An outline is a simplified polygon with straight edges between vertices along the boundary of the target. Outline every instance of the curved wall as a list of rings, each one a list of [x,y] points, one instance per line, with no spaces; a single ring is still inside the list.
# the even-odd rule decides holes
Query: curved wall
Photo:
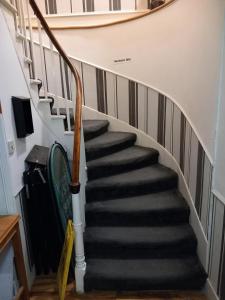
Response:
[[[190,196],[194,205],[206,239],[207,240],[208,234],[209,212],[209,207],[211,192],[212,172],[213,166],[209,158],[195,132],[185,115],[180,109],[172,100],[161,93],[137,82],[110,72],[105,71],[88,64],[71,59],[72,63],[76,66],[80,73],[83,83],[84,105],[87,107],[120,120],[134,127],[149,136],[170,153],[175,160],[190,192]]]
[[[116,72],[154,87],[168,95],[184,110],[187,115],[211,158],[214,157],[214,144],[219,75],[223,28],[225,2],[218,0],[206,0],[202,1],[190,0],[178,0],[169,6],[148,17],[119,25],[89,30],[81,30],[55,31],[56,35],[66,50],[67,54]],[[131,58],[130,62],[119,64],[113,63],[114,59],[127,58]]]

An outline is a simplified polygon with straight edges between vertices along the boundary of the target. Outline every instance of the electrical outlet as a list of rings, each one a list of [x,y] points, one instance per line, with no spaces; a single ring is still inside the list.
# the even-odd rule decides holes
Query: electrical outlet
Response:
[[[13,140],[9,140],[11,141],[8,141],[7,145],[8,143],[8,153],[9,155],[13,155],[15,151],[15,142]]]

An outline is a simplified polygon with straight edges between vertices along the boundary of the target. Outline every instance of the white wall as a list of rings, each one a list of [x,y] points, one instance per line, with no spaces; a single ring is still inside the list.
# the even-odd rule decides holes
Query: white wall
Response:
[[[1,164],[0,166],[0,215],[8,214],[6,213],[8,212],[7,209],[6,200],[4,187],[3,182],[3,175],[1,169]]]
[[[5,166],[0,165],[2,173],[4,171],[3,167],[9,169],[9,179],[7,182],[11,196],[8,195],[6,211],[3,213],[17,213],[21,215],[17,194],[20,192],[23,186],[23,173],[25,169],[25,165],[24,161],[30,151],[35,144],[50,146],[54,142],[55,138],[43,124],[32,102],[32,113],[34,125],[34,134],[31,135],[23,139],[17,139],[14,118],[11,101],[11,96],[19,96],[31,98],[22,69],[17,56],[16,51],[0,6],[0,38],[1,42],[0,53],[0,99],[2,107],[2,116],[0,121],[4,127],[4,141],[1,139],[0,148],[1,154],[3,154],[2,148],[7,149],[6,141],[14,141],[15,145],[15,150],[14,154],[10,155],[6,152],[4,154]],[[29,268],[28,257],[25,239],[25,235],[23,226],[23,222],[21,219],[20,225],[22,244],[24,255],[25,265],[27,273],[29,286],[30,286],[34,277],[34,270]],[[2,131],[1,133],[0,137],[3,137]],[[3,173],[3,177],[7,174]]]
[[[122,74],[156,88],[173,98],[183,109],[192,122],[198,134],[210,155],[214,157],[214,144],[219,75],[222,42],[225,1],[219,0],[206,0],[202,1],[190,0],[177,0],[170,6],[152,15],[130,22],[110,27],[87,30],[54,31],[68,54],[78,58]],[[112,60],[129,56],[133,60],[128,63],[115,65]]]
[[[13,195],[16,196],[23,186],[23,182],[22,175],[25,168],[25,164],[24,161],[30,151],[35,144],[37,144],[49,146],[55,139],[44,125],[41,120],[34,106],[31,101],[34,129],[34,133],[31,135],[23,139],[17,139],[16,133],[14,117],[11,102],[11,97],[14,96],[30,97],[29,91],[27,85],[11,38],[3,16],[0,9],[0,31],[1,45],[5,45],[0,47],[0,96],[3,114],[2,113],[5,130],[6,141],[14,141],[16,146],[14,154],[8,156],[11,177],[12,191]]]

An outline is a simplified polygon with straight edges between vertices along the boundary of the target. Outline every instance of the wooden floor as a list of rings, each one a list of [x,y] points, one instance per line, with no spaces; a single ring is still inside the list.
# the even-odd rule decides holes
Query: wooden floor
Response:
[[[193,292],[178,292],[180,293],[172,292],[143,292],[145,293],[139,292],[122,293],[108,292],[96,292],[90,293],[83,295],[77,295],[74,291],[74,284],[72,283],[68,285],[67,292],[66,300],[134,300],[138,299],[147,300],[206,300],[205,296],[199,293]],[[58,300],[57,289],[55,277],[51,276],[46,277],[40,277],[36,279],[32,288],[31,295],[31,300]]]

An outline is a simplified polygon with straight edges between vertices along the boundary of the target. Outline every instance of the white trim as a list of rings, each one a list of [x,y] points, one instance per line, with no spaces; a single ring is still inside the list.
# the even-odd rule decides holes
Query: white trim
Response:
[[[211,155],[207,149],[207,148],[203,142],[195,126],[184,110],[178,102],[171,96],[158,88],[151,86],[147,83],[142,81],[140,81],[134,78],[125,76],[122,74],[118,72],[113,71],[107,68],[104,68],[96,64],[90,63],[82,59],[78,58],[74,56],[68,55],[68,57],[77,61],[80,62],[84,63],[93,67],[98,68],[102,70],[110,73],[114,75],[119,76],[128,80],[129,80],[133,81],[137,83],[153,90],[158,93],[162,94],[173,102],[180,110],[184,115],[188,121],[196,135],[202,146],[212,166],[214,165],[214,161]]]
[[[212,189],[212,192],[215,197],[224,205],[225,205],[225,197],[218,191],[214,189]]]
[[[30,58],[25,56],[24,58],[24,62],[28,64],[32,64],[32,60]]]
[[[64,115],[50,115],[50,118],[53,120],[62,119],[62,120],[66,119],[66,116]]]
[[[18,13],[17,12],[17,11],[16,7],[9,2],[10,1],[4,0],[0,0],[0,4],[1,4],[11,12],[14,14]]]
[[[148,13],[149,11],[149,9],[142,9],[140,10],[128,10],[110,11],[101,11],[85,12],[71,13],[53,14],[44,14],[45,19],[55,19],[61,17],[86,17],[103,15],[116,15],[131,14],[131,13],[135,14],[144,13]],[[32,17],[32,19],[35,19],[35,17]]]
[[[207,279],[204,289],[204,293],[206,294],[208,300],[220,300],[215,291],[209,279]]]
[[[45,103],[49,104],[52,103],[52,99],[46,98],[42,99],[41,100],[40,98],[39,103]]]
[[[37,79],[30,79],[30,84],[33,85],[37,85],[41,84],[41,80]]]
[[[64,131],[64,134],[69,136],[73,136],[74,135],[74,131]]]
[[[16,39],[21,40],[25,40],[25,36],[21,33],[20,32],[16,32]]]

